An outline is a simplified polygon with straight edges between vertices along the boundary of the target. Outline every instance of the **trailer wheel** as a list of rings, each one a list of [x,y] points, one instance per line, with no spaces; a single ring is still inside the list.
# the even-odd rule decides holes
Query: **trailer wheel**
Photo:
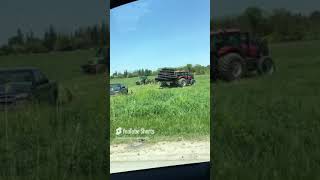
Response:
[[[167,83],[165,82],[160,82],[160,87],[166,87],[167,85]]]

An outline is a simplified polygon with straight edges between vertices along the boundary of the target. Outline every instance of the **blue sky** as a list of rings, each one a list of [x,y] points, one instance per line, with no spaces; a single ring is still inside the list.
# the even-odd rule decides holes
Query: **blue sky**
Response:
[[[131,71],[141,68],[146,68],[154,70],[163,67],[175,67],[187,64],[193,64],[210,65],[210,59],[210,0],[140,0],[111,10],[110,21],[110,51],[111,73],[116,71],[121,72],[125,70]]]

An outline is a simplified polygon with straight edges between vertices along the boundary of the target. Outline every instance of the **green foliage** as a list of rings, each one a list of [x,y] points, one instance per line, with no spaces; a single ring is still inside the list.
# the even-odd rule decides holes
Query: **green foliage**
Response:
[[[257,32],[259,31],[259,27],[262,25],[263,21],[263,17],[262,10],[260,8],[254,7],[250,7],[246,9],[241,18],[243,19],[245,23],[249,26],[250,32]]]
[[[182,70],[187,70],[197,75],[203,75],[207,74],[206,75],[210,74],[210,68],[209,64],[208,66],[203,66],[198,64],[194,65],[190,64],[185,65],[187,66],[178,67],[177,69]]]
[[[44,46],[49,50],[53,50],[54,48],[57,37],[57,33],[52,25],[50,25],[48,30],[44,33],[43,42]]]
[[[140,70],[135,70],[131,72],[130,72],[126,70],[122,73],[118,72],[117,71],[112,74],[111,77],[112,78],[128,78],[135,77],[144,76],[148,76],[153,75],[153,71],[152,70],[144,69],[138,69]]]
[[[212,30],[216,29],[225,28],[238,28],[244,31],[248,31],[255,34],[262,36],[268,37],[268,39],[274,42],[299,41],[302,40],[315,40],[319,39],[320,29],[320,24],[319,11],[315,11],[307,15],[303,15],[300,13],[294,13],[289,11],[285,9],[276,9],[271,12],[267,12],[262,9],[255,7],[249,7],[241,14],[237,16],[229,17],[224,17],[217,19],[213,19],[211,22],[211,26]]]
[[[116,71],[109,77],[112,78],[127,78],[143,76],[156,76],[161,68],[158,68],[160,69],[154,71],[147,69],[140,69],[130,72],[126,70],[122,73]],[[190,64],[185,65],[187,66],[183,66],[175,68],[175,69],[180,70],[187,70],[197,75],[206,75],[210,74],[210,66],[203,66],[198,64],[194,65]]]
[[[25,47],[25,51],[31,53],[44,53],[48,51],[48,50],[40,39],[35,37],[34,36],[33,32],[31,31],[28,35],[27,33],[26,40],[24,46]]]
[[[54,50],[57,51],[68,51],[72,50],[72,46],[71,41],[69,37],[63,35],[59,35],[57,38],[54,46]]]
[[[17,29],[17,34],[14,36],[9,38],[7,45],[3,45],[0,49],[0,56],[4,55],[13,54],[37,53],[41,53],[50,51],[69,51],[83,49],[87,49],[105,46],[108,41],[109,43],[109,36],[105,34],[110,30],[106,26],[104,22],[100,26],[96,25],[85,27],[81,27],[77,29],[72,33],[61,33],[57,32],[51,24],[49,27],[44,33],[43,37],[35,37],[32,31],[24,34],[21,29]]]

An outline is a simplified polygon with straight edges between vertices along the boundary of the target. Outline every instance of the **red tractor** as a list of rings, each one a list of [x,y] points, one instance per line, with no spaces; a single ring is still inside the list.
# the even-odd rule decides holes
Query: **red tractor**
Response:
[[[232,81],[240,78],[245,76],[252,72],[256,71],[261,75],[267,74],[271,74],[275,71],[275,66],[273,61],[269,54],[269,49],[266,41],[264,41],[251,35],[247,32],[242,32],[237,29],[229,29],[227,30],[221,30],[211,33],[211,58],[213,58],[212,64],[213,62],[212,78],[215,79],[219,78],[228,81]]]

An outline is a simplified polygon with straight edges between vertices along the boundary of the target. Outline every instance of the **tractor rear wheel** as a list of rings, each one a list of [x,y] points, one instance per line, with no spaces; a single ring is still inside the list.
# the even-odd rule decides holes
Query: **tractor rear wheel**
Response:
[[[245,75],[246,73],[246,64],[244,59],[238,54],[234,53],[230,53],[220,58],[218,64],[219,76],[220,74],[221,78],[227,81],[232,81],[238,79],[239,79]]]
[[[267,56],[263,57],[262,57],[258,60],[257,69],[259,74],[262,75],[269,75],[273,74],[275,70],[275,66],[273,61],[272,58],[271,58]]]
[[[178,80],[178,84],[180,87],[184,87],[188,84],[187,83],[186,79],[182,78]]]

